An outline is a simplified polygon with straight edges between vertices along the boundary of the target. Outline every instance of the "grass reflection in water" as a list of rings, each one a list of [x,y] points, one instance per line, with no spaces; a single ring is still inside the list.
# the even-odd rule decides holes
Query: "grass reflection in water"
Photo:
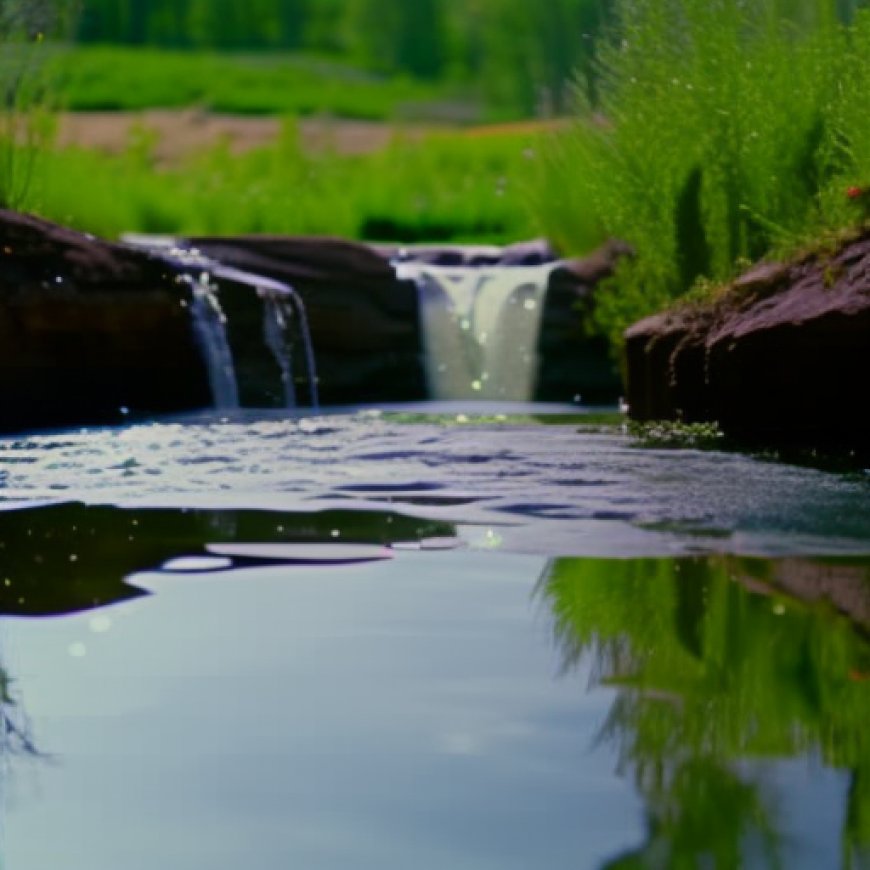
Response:
[[[848,771],[849,783],[841,839],[843,867],[870,866],[870,559],[759,559],[720,555],[700,558],[620,560],[556,559],[541,581],[539,592],[553,611],[564,668],[570,670],[592,655],[595,684],[613,686],[619,691],[600,734],[602,740],[616,744],[622,768],[630,773],[646,805],[647,839],[643,845],[612,860],[608,868],[781,866],[784,838],[776,797],[752,761],[818,756],[827,766]]]

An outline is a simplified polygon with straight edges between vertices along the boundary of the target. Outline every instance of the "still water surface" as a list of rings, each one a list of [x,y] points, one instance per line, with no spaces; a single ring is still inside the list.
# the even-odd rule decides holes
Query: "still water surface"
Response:
[[[862,867],[870,861],[870,492],[866,475],[842,476],[726,454],[637,450],[616,430],[577,432],[577,425],[409,423],[371,413],[294,420],[246,416],[10,438],[0,445],[0,652],[5,676],[2,855],[4,868],[347,868]]]

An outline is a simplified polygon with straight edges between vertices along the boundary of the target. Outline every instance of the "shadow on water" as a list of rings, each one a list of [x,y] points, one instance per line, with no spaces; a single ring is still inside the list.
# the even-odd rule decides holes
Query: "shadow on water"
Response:
[[[124,581],[131,573],[160,568],[173,560],[189,558],[190,564],[223,570],[260,564],[329,563],[364,561],[379,555],[357,545],[380,545],[453,536],[455,529],[448,523],[418,519],[391,512],[330,510],[310,513],[289,513],[263,510],[135,509],[67,503],[0,513],[0,615],[33,616],[59,615],[95,608],[148,594]],[[314,551],[304,545],[324,545]]]
[[[618,560],[562,559],[551,563],[537,590],[553,613],[557,640],[565,672],[591,659],[594,684],[618,690],[599,737],[616,748],[622,770],[629,774],[645,803],[646,841],[603,865],[607,868],[781,867],[787,836],[781,796],[764,775],[763,761],[797,758],[820,759],[825,766],[847,772],[849,781],[839,837],[842,867],[870,867],[870,559],[756,559],[722,555],[702,558]]]

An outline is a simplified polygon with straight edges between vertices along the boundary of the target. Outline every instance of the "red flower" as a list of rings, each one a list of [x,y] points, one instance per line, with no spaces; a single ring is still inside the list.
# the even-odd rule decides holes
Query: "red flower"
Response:
[[[857,199],[863,196],[868,192],[867,189],[857,186],[849,186],[846,191],[846,196],[850,199]]]

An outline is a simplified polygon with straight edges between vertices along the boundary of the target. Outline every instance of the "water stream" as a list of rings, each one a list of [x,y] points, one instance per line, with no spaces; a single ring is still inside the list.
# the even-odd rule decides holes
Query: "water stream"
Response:
[[[448,418],[376,413],[309,416],[236,410],[122,427],[0,439],[0,627],[6,727],[0,787],[5,794],[3,868],[234,870],[246,861],[264,869],[341,870],[599,868],[630,866],[860,867],[868,855],[870,614],[870,480],[721,453],[637,450],[618,427],[507,417],[496,406],[480,421],[467,409]]]
[[[220,305],[216,287],[209,272],[203,271],[196,277],[190,274],[182,274],[177,280],[190,286],[191,296],[190,310],[194,332],[207,369],[214,407],[218,409],[237,409],[239,405],[239,393],[232,354],[227,337],[226,318]]]
[[[206,365],[215,409],[239,408],[239,391],[231,349],[227,337],[227,320],[220,305],[219,282],[224,280],[251,288],[263,307],[263,341],[272,354],[279,369],[287,408],[296,408],[297,400],[292,364],[294,331],[299,334],[306,363],[309,405],[315,410],[320,406],[315,353],[304,302],[295,289],[285,282],[224,265],[181,243],[177,239],[133,234],[124,238],[127,243],[147,249],[181,271],[178,281],[190,285],[192,292],[191,312],[194,331]]]
[[[460,402],[315,414],[295,410],[292,327],[302,334],[313,404],[318,386],[304,308],[291,287],[181,254],[197,330],[219,410],[114,427],[0,437],[0,862],[5,870],[233,869],[250,864],[261,870],[486,870],[660,868],[863,868],[870,860],[870,470],[841,475],[737,453],[637,449],[617,414],[482,401],[529,396],[535,380],[534,348],[549,267],[483,271],[401,266],[420,286],[433,391]],[[242,410],[215,281],[222,279],[249,285],[263,305],[263,337],[282,373],[287,409]]]
[[[454,267],[434,266],[415,263],[398,263],[395,268],[399,277],[416,281],[419,289],[420,311],[430,397],[435,400],[466,399],[529,401],[533,398],[538,372],[537,346],[547,281],[556,263],[537,266],[490,267],[486,266]]]

